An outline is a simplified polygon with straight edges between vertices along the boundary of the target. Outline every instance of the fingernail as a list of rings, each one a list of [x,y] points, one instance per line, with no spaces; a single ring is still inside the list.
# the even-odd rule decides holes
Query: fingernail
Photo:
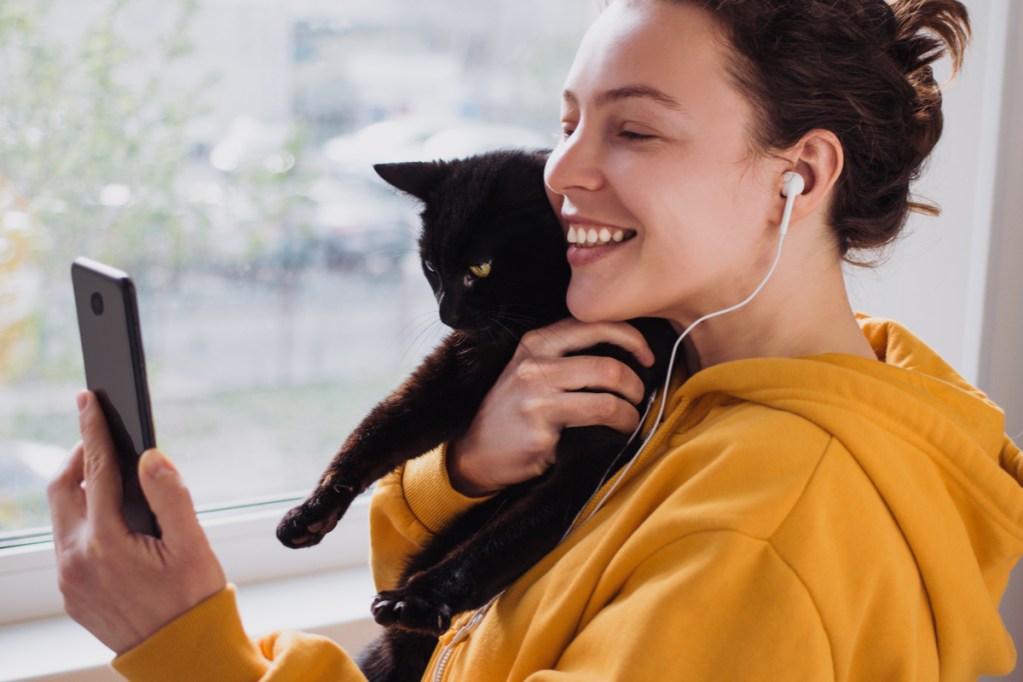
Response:
[[[84,411],[87,405],[88,399],[88,395],[87,391],[80,391],[77,396],[77,405],[80,412]]]
[[[168,475],[177,473],[173,465],[167,457],[160,450],[151,449],[142,454],[142,468],[145,475],[151,478],[156,479],[162,478]]]

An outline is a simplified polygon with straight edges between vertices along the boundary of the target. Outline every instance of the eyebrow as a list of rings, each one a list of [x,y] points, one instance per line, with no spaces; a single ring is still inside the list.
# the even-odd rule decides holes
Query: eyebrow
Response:
[[[597,97],[596,102],[598,106],[614,102],[637,98],[648,99],[668,108],[683,113],[688,113],[687,108],[675,98],[654,87],[643,85],[630,85],[609,90],[602,93]],[[572,91],[565,89],[562,94],[563,100],[574,106],[578,106],[578,98]]]

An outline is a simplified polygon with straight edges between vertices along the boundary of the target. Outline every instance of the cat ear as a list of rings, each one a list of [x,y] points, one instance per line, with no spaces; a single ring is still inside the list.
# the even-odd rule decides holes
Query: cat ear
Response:
[[[372,167],[382,179],[398,189],[424,201],[448,173],[448,164],[438,161],[431,162],[409,162],[376,164]]]

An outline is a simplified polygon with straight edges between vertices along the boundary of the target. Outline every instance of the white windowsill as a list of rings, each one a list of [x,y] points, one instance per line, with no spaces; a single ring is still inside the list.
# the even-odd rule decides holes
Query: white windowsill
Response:
[[[321,545],[310,549],[286,550],[275,540],[274,530],[281,508],[202,519],[204,527],[230,581],[237,585],[240,611],[250,637],[280,629],[295,629],[327,636],[353,654],[374,637],[378,629],[368,610],[375,591],[368,565],[368,498],[357,499],[339,525]],[[52,544],[0,552],[0,678],[0,682],[96,682],[121,679],[108,665],[114,654],[61,612],[61,599],[57,588]]]
[[[375,636],[378,628],[369,615],[369,604],[375,591],[368,567],[339,570],[249,585],[238,588],[239,603],[246,629],[251,636],[282,629],[295,629],[331,637],[353,655]],[[55,617],[0,627],[0,647],[3,651],[3,664],[0,668],[0,682],[78,682],[122,679],[108,665],[114,654],[68,617]]]

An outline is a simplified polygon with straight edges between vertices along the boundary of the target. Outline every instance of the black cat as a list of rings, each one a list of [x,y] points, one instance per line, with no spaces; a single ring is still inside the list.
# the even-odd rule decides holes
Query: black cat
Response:
[[[382,164],[374,168],[390,184],[424,202],[420,251],[424,271],[438,301],[441,321],[454,329],[398,390],[374,408],[343,444],[311,496],[282,519],[276,534],[289,547],[313,546],[332,530],[355,496],[399,465],[463,434],[526,331],[569,317],[564,298],[570,277],[564,232],[546,197],[542,176],[547,152],[501,151],[449,162]],[[373,682],[420,680],[440,633],[448,628],[453,615],[485,604],[556,546],[580,509],[605,477],[633,454],[638,444],[606,426],[567,428],[559,440],[556,463],[541,477],[509,488],[473,508],[439,531],[422,551],[411,557],[396,589],[379,593],[373,604],[374,617],[388,629],[360,655],[359,665]],[[611,344],[600,344],[577,354],[612,356],[628,364],[644,382],[648,398],[662,381],[676,334],[665,320],[644,319],[632,321],[645,335],[658,360],[653,368],[642,367],[631,354]]]

